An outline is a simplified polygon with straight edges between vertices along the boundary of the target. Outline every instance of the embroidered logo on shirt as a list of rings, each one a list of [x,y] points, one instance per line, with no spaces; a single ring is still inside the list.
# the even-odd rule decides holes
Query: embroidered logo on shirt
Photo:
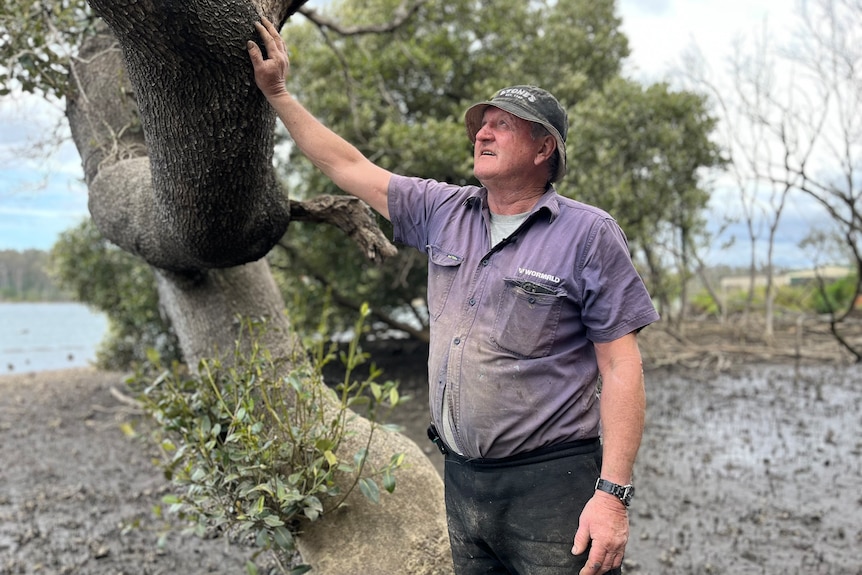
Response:
[[[559,284],[562,280],[557,276],[528,269],[519,267],[518,270],[519,274],[540,279],[551,282]]]

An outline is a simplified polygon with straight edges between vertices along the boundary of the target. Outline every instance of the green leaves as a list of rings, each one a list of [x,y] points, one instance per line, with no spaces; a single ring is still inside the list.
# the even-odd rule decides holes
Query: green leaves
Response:
[[[243,319],[243,332],[229,366],[219,360],[205,360],[198,366],[198,377],[186,377],[177,363],[168,371],[157,362],[151,367],[155,377],[138,374],[138,385],[143,388],[141,399],[146,409],[160,425],[151,435],[162,454],[160,465],[180,490],[163,498],[163,503],[189,520],[196,533],[219,527],[230,531],[251,533],[260,548],[289,559],[295,551],[294,535],[304,521],[316,521],[330,509],[338,507],[356,485],[364,496],[378,504],[381,492],[374,477],[380,477],[387,492],[395,490],[395,471],[404,463],[404,454],[394,454],[386,464],[376,469],[369,468],[367,448],[377,427],[375,406],[395,407],[401,399],[393,382],[381,384],[373,380],[380,372],[371,369],[372,377],[358,382],[351,379],[352,369],[366,360],[356,340],[343,357],[348,374],[340,389],[341,407],[335,416],[324,410],[323,395],[332,393],[323,385],[319,364],[314,366],[293,358],[289,371],[285,359],[275,359],[257,343],[267,326]],[[343,453],[340,449],[350,411],[348,407],[361,395],[368,401],[371,430],[364,447],[353,453]],[[371,313],[366,305],[355,326],[357,335],[363,333],[364,320]]]
[[[68,59],[76,53],[80,40],[90,29],[95,21],[85,0],[7,0],[0,15],[0,60],[4,65],[0,67],[0,96],[9,94],[13,87],[19,86],[24,92],[41,93],[53,97],[62,97],[68,91]]]
[[[362,493],[370,500],[375,503],[379,503],[379,497],[380,495],[379,490],[376,484],[372,479],[366,478],[362,478],[359,482],[359,486]]]
[[[380,165],[394,172],[461,184],[473,183],[471,146],[464,132],[463,113],[470,104],[487,98],[503,86],[522,83],[540,85],[555,94],[569,111],[569,173],[558,188],[561,193],[603,207],[621,222],[636,255],[658,242],[670,244],[653,260],[664,263],[676,237],[697,233],[709,196],[697,176],[719,161],[717,149],[708,140],[714,125],[701,98],[691,93],[670,91],[664,84],[645,88],[622,77],[621,70],[629,49],[613,0],[483,0],[429,0],[422,3],[415,17],[391,33],[337,37],[301,20],[291,21],[284,33],[292,52],[290,88],[319,118]],[[340,307],[354,309],[357,301],[369,301],[377,312],[378,325],[396,326],[403,319],[417,328],[410,336],[427,339],[427,316],[421,312],[427,281],[425,257],[406,249],[380,267],[372,267],[341,233],[319,226],[296,226],[270,257],[287,300],[317,295],[317,306],[328,290]],[[300,155],[293,155],[284,166],[285,176],[295,183],[290,194],[300,198],[339,191]],[[377,24],[390,18],[395,4],[390,0],[349,1],[333,6],[333,19],[357,25]],[[650,287],[659,290],[664,279],[656,277]],[[380,221],[382,230],[389,231],[389,223]],[[350,327],[339,315],[340,328]]]
[[[558,187],[560,193],[597,206],[612,214],[625,232],[635,260],[641,267],[651,295],[661,302],[670,302],[685,280],[685,269],[673,271],[673,263],[689,256],[692,243],[705,234],[705,220],[710,194],[701,181],[705,168],[720,167],[723,162],[720,149],[710,138],[717,120],[710,115],[709,104],[704,96],[688,92],[674,92],[666,84],[657,84],[647,87],[622,79],[615,79],[577,104],[570,116],[570,134],[568,143],[569,173]]]

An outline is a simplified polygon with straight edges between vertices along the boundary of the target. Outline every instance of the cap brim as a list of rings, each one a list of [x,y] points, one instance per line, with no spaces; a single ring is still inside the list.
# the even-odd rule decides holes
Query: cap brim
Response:
[[[490,102],[481,102],[469,107],[465,114],[465,123],[468,137],[472,143],[475,143],[476,135],[481,127],[483,115],[486,109],[491,106]]]

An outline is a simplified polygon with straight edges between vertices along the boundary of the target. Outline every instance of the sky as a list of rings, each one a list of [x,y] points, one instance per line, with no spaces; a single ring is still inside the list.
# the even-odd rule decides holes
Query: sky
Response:
[[[629,67],[634,76],[646,81],[659,81],[673,76],[673,70],[679,66],[681,55],[695,44],[712,67],[721,67],[729,55],[733,43],[738,37],[750,35],[766,24],[779,35],[790,27],[793,19],[792,12],[798,0],[617,0],[623,31],[629,39],[633,54]]]
[[[80,161],[63,118],[61,103],[49,103],[38,97],[23,97],[19,95],[0,97],[0,250],[50,249],[62,231],[74,226],[87,217],[87,197]],[[779,35],[786,30],[795,0],[618,0],[618,9],[633,52],[625,68],[628,76],[646,83],[664,80],[673,81],[673,70],[679,68],[683,53],[695,45],[711,67],[720,68],[727,59],[734,39],[760,30],[765,22]],[[778,264],[791,266],[798,257],[799,230],[810,228],[810,209],[790,206],[778,245]],[[711,263],[747,265],[747,244],[742,240],[729,250],[715,250],[709,255]],[[715,209],[727,204],[728,194],[717,193]],[[62,143],[46,148],[46,142],[55,142],[62,137]],[[738,232],[731,229],[723,238]]]
[[[80,157],[71,141],[67,124],[63,117],[61,104],[51,104],[39,97],[16,96],[0,97],[0,250],[50,249],[62,231],[76,225],[88,216],[86,188],[82,182],[83,176]]]
[[[798,21],[796,11],[799,0],[618,0],[618,8],[623,21],[622,28],[629,40],[632,53],[625,70],[627,75],[646,84],[661,81],[680,88],[684,54],[694,52],[702,54],[712,80],[726,79],[735,43],[767,32],[773,45],[788,41]],[[717,237],[712,249],[704,255],[709,264],[742,267],[751,265],[750,244],[745,224],[740,220],[739,193],[727,179],[725,184],[715,183],[710,204],[709,230]],[[813,257],[799,248],[799,243],[811,229],[828,227],[830,219],[810,198],[791,195],[782,215],[775,239],[774,265],[788,268],[810,267]],[[758,240],[758,252],[763,253],[765,245],[765,229]],[[738,220],[728,224],[727,217]]]

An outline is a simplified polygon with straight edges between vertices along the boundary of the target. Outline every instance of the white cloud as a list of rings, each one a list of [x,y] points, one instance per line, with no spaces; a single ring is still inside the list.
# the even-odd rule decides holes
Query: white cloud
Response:
[[[57,209],[49,209],[38,207],[18,207],[0,206],[0,217],[9,216],[28,218],[39,218],[46,219],[75,217],[86,216],[88,212],[85,210],[73,210],[73,211]]]
[[[660,16],[668,14],[671,11],[673,2],[672,0],[622,0],[620,3],[622,11],[625,12],[642,16]]]
[[[671,79],[675,68],[680,66],[683,53],[695,45],[713,67],[721,67],[728,56],[737,38],[751,34],[767,22],[771,30],[787,31],[793,18],[793,7],[796,2],[787,0],[653,0],[646,2],[639,0],[621,0],[619,6],[622,19],[622,28],[629,39],[632,52],[628,70],[634,78],[649,82]]]
[[[630,42],[631,55],[625,69],[628,76],[645,83],[667,81],[675,88],[689,87],[682,74],[685,53],[698,53],[708,68],[709,79],[720,86],[729,86],[729,63],[738,44],[742,43],[745,54],[752,49],[751,41],[768,31],[769,42],[774,46],[788,43],[798,25],[799,0],[673,0],[661,1],[621,0],[619,5],[623,30]],[[804,267],[810,256],[798,247],[799,242],[813,230],[833,229],[832,221],[819,204],[798,192],[789,197],[779,225],[775,246],[774,263],[786,267]],[[709,255],[708,262],[734,265],[748,265],[751,257],[748,233],[743,223],[735,223],[723,229]],[[714,192],[710,205],[710,230],[715,234],[729,217],[740,221],[742,212],[740,196],[733,183],[725,177]],[[757,223],[759,264],[765,264],[766,221]],[[768,191],[762,189],[758,201],[770,214]],[[780,83],[786,73],[783,69],[772,69]],[[735,240],[729,248],[721,249],[731,239]]]
[[[18,91],[14,91],[0,99],[0,122],[4,128],[0,132],[0,144],[3,148],[25,145],[39,142],[53,133],[59,127],[64,135],[69,135],[63,116],[63,104],[55,100],[50,101],[40,96]]]
[[[71,133],[65,115],[65,100],[22,92],[20,87],[12,90],[11,94],[0,97],[0,205],[10,194],[21,195],[33,195],[34,202],[47,201],[38,197],[48,185],[53,188],[49,201],[55,201],[56,197],[66,194],[75,195],[84,194],[86,205],[86,190],[83,185],[83,171],[81,159],[71,137]],[[81,202],[76,198],[71,201],[77,205]]]
[[[49,101],[39,96],[17,92],[0,99],[0,249],[49,249],[62,231],[76,225],[88,216],[86,192],[80,158],[71,140],[68,127],[64,117],[62,103]]]

